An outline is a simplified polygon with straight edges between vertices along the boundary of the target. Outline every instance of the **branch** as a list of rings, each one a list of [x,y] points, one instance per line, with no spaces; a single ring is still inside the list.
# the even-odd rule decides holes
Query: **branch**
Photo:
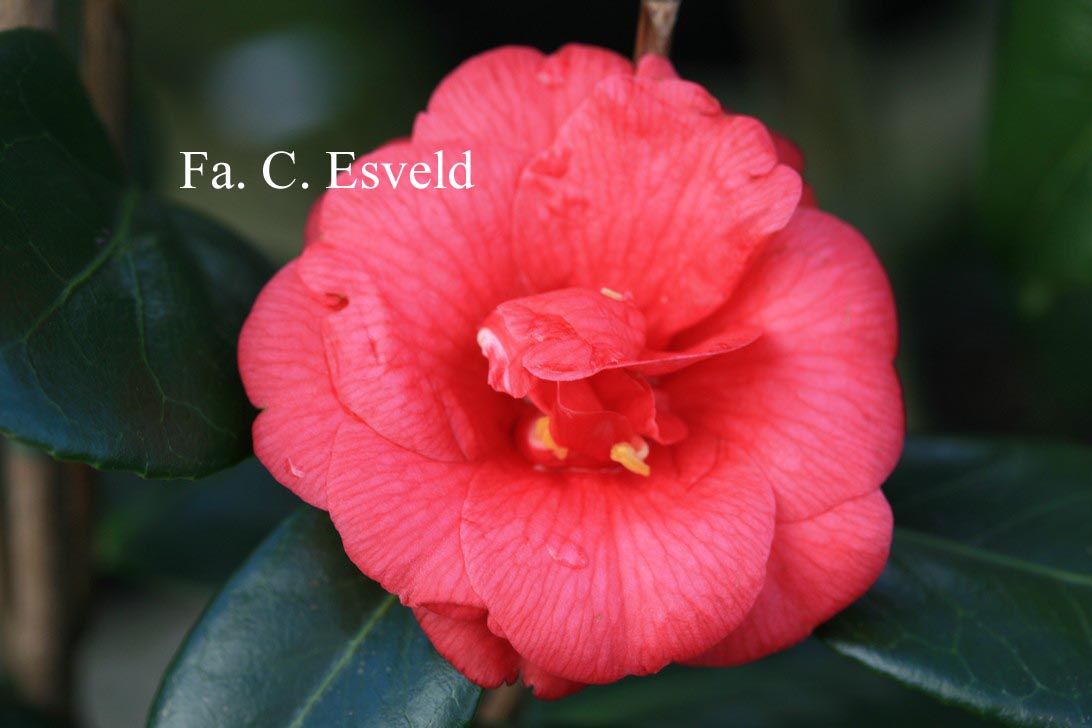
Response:
[[[681,0],[641,0],[635,44],[634,58],[636,62],[646,55],[651,54],[667,57],[670,51],[674,29]]]

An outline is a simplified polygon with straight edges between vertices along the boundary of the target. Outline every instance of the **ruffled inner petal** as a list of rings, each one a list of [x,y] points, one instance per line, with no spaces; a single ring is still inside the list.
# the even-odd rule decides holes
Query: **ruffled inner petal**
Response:
[[[576,287],[597,290],[603,287],[628,294],[647,320],[647,344],[659,349],[675,334],[707,316],[727,301],[750,261],[770,235],[785,226],[800,200],[801,182],[796,171],[780,163],[775,146],[766,128],[752,118],[724,113],[714,98],[694,84],[668,78],[612,76],[601,82],[587,101],[573,112],[549,147],[531,160],[521,175],[514,205],[513,242],[528,288],[539,291]]]
[[[490,363],[489,382],[493,388],[519,398],[529,395],[537,379],[552,381],[570,381],[587,378],[606,367],[634,359],[644,348],[644,319],[631,304],[587,289],[565,289],[504,302],[485,319],[478,333],[478,342]]]
[[[617,462],[643,473],[648,439],[665,446],[684,439],[687,425],[670,412],[669,399],[654,386],[653,380],[702,361],[740,349],[754,342],[762,334],[758,327],[729,325],[708,339],[680,351],[654,351],[645,346],[645,321],[628,296],[609,290],[570,288],[508,301],[495,308],[478,331],[478,343],[489,364],[489,382],[493,388],[517,398],[527,397],[547,419],[548,434],[532,425],[529,433],[544,446],[530,449],[535,463],[548,464],[552,458],[539,456],[541,450],[552,451],[556,466],[593,467]],[[615,450],[630,447],[633,453]]]

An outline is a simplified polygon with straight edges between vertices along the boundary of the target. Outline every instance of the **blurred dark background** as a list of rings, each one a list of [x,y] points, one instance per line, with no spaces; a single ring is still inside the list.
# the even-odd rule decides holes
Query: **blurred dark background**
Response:
[[[681,75],[705,85],[731,110],[756,116],[801,144],[821,206],[856,225],[875,246],[896,288],[902,331],[901,370],[911,432],[1026,433],[1087,440],[1092,432],[1092,391],[1087,379],[1087,328],[1092,308],[1087,290],[1041,276],[1028,277],[1026,260],[1002,253],[980,221],[980,184],[987,173],[988,117],[995,93],[992,59],[1003,4],[984,0],[783,0],[708,2],[683,0],[672,56]],[[468,56],[502,44],[526,44],[548,51],[572,40],[632,53],[637,2],[528,3],[325,0],[133,0],[128,4],[133,48],[133,102],[128,155],[131,167],[147,184],[236,228],[279,264],[298,254],[307,210],[326,183],[329,150],[363,152],[407,132],[439,79]],[[209,481],[152,485],[125,476],[104,475],[94,549],[102,580],[95,613],[80,653],[80,704],[92,726],[139,725],[167,660],[210,594],[295,501],[252,460]],[[204,151],[255,181],[242,191],[182,190],[182,151]],[[277,149],[296,150],[299,178],[311,181],[310,190],[273,190],[258,182],[263,157]]]

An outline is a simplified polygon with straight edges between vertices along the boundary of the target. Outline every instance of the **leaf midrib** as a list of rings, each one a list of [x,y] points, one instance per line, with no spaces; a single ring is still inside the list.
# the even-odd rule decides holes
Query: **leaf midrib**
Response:
[[[1021,571],[1041,577],[1060,581],[1079,587],[1092,588],[1092,575],[1082,574],[1047,566],[1023,559],[969,545],[941,536],[903,527],[895,527],[895,533],[897,537],[937,549],[950,552],[993,565]]]
[[[300,728],[309,714],[338,675],[345,667],[356,651],[379,621],[389,610],[397,598],[392,594],[388,594],[378,605],[367,620],[363,623],[355,636],[346,644],[338,658],[311,692],[306,701],[287,728]]]

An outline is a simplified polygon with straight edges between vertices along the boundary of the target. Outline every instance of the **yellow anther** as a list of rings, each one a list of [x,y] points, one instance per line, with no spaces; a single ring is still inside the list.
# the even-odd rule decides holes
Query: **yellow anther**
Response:
[[[605,287],[600,289],[601,294],[605,296],[614,300],[623,300],[623,295],[618,292],[613,290]]]
[[[533,438],[545,449],[549,450],[559,459],[564,460],[568,454],[568,447],[563,447],[558,445],[550,432],[549,422],[549,418],[544,416],[537,419],[534,424],[532,431]]]
[[[650,475],[650,467],[644,461],[649,451],[647,442],[639,438],[639,449],[629,442],[618,442],[613,445],[610,452],[610,459],[620,464],[628,470],[636,474],[646,477]]]

